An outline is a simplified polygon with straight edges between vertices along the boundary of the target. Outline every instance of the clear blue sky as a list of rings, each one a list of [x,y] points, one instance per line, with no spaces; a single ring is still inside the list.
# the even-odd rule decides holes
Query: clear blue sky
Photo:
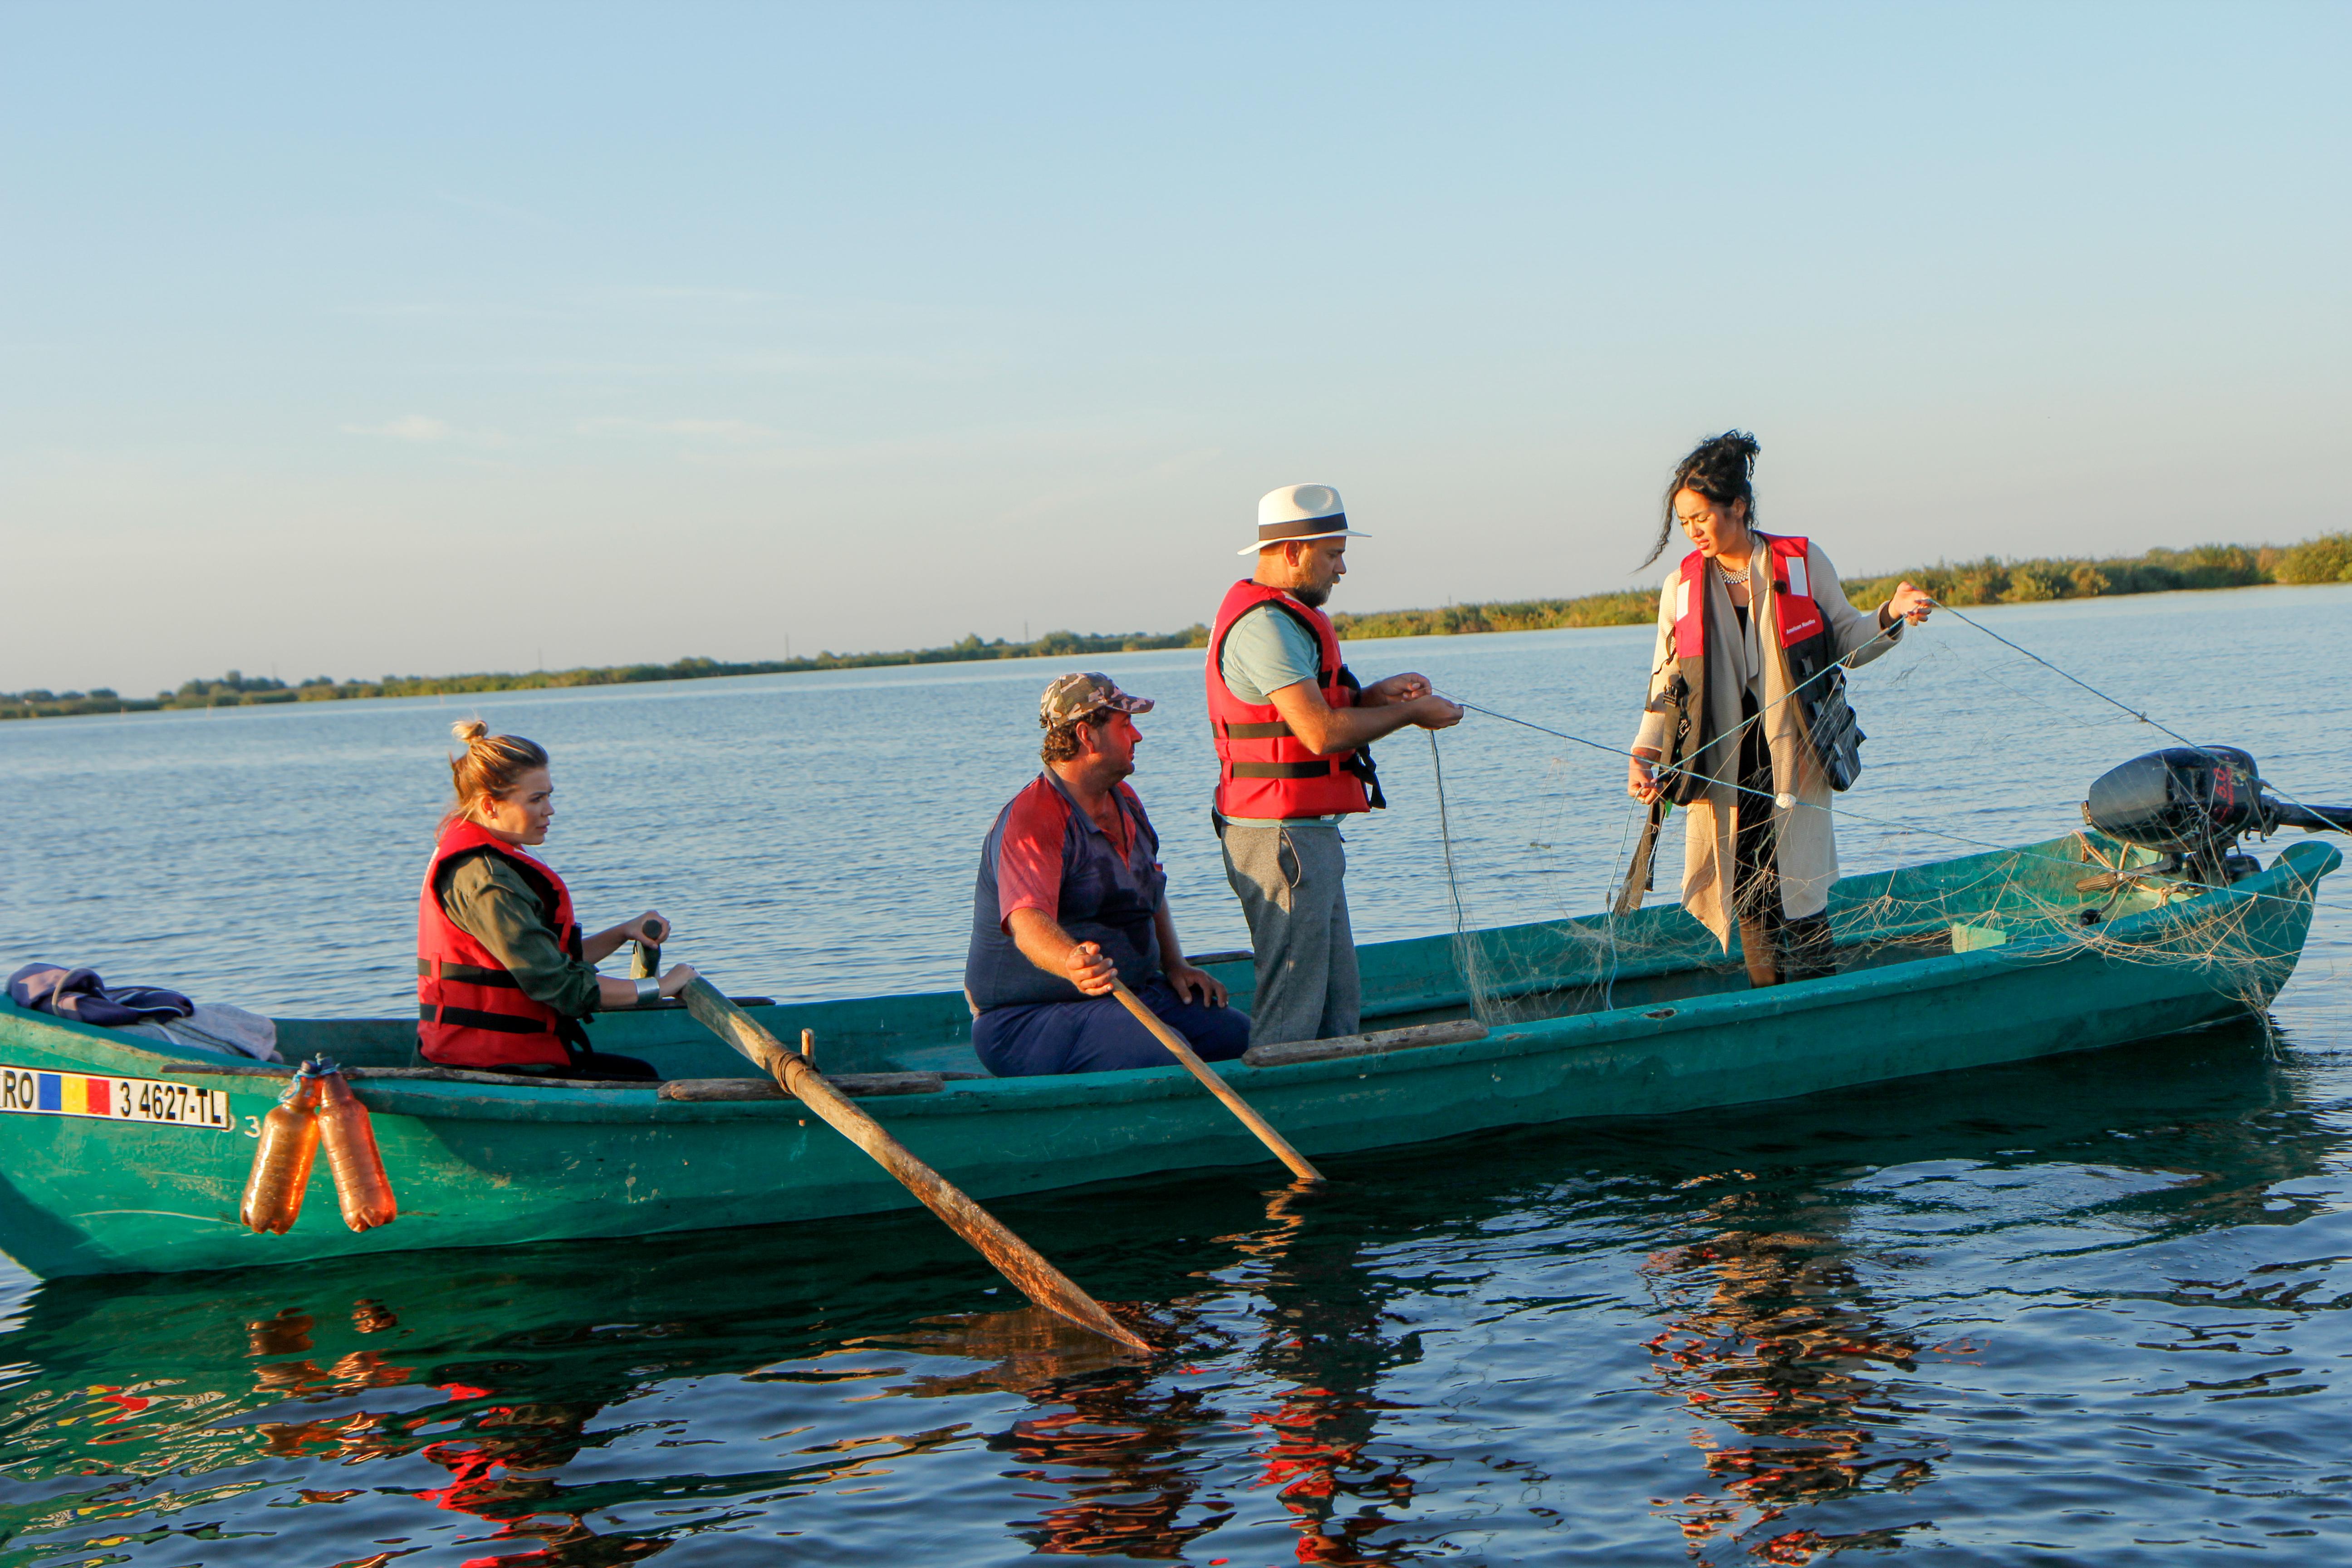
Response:
[[[1635,582],[1667,471],[1695,437],[1738,425],[1759,434],[1762,521],[1814,535],[1853,573],[1933,558],[2304,536],[2346,526],[2350,9],[2340,5],[17,5],[0,19],[0,689],[108,684],[134,694],[230,666],[287,677],[442,671],[896,647],[1050,629],[1171,629],[1209,616],[1269,487],[1332,482],[1364,530],[1337,608],[1596,591]]]

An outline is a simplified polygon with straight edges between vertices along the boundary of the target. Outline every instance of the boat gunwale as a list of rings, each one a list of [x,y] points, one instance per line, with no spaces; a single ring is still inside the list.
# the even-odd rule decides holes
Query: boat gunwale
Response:
[[[1936,954],[1759,991],[1742,989],[1505,1025],[1484,1038],[1363,1056],[1262,1067],[1233,1061],[1211,1065],[1237,1087],[1285,1093],[1333,1083],[1405,1079],[1419,1071],[1655,1040],[1722,1025],[1727,1016],[1772,1016],[1900,994],[1938,992],[2000,969],[2063,961],[2082,945],[2067,932],[2054,931],[1978,951]],[[496,1085],[423,1079],[370,1079],[352,1080],[362,1103],[379,1113],[460,1121],[530,1121],[667,1127],[716,1122],[803,1120],[808,1112],[797,1100],[678,1101],[660,1100],[657,1085]],[[1020,1078],[961,1079],[934,1094],[888,1097],[867,1107],[884,1121],[1139,1104],[1187,1097],[1197,1091],[1184,1068],[1163,1067]],[[2301,903],[2306,921],[2318,881],[2343,863],[2335,846],[2303,840],[2284,847],[2270,866],[2241,882],[2131,912],[2103,925],[2103,933],[2120,942],[2161,941],[2171,929],[2212,914],[2212,894],[2236,902],[2264,895]],[[176,1054],[129,1044],[95,1026],[22,1008],[0,998],[0,1022],[26,1024],[73,1041],[51,1048],[122,1058],[121,1076],[184,1076],[192,1068],[241,1065],[194,1052]],[[1927,865],[1958,866],[2065,843],[2062,839]],[[264,1093],[274,1097],[284,1079],[274,1074],[223,1074],[270,1086]],[[1510,931],[1556,925],[1548,921],[1488,930]],[[1874,879],[1924,868],[1866,874]]]

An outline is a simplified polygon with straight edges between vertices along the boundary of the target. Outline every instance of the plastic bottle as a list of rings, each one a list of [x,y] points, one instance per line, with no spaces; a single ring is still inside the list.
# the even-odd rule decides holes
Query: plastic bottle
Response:
[[[320,1123],[312,1109],[315,1100],[315,1080],[299,1072],[289,1082],[278,1105],[264,1117],[254,1160],[243,1194],[240,1217],[247,1227],[258,1233],[283,1234],[297,1221],[320,1138]]]
[[[397,1215],[395,1200],[373,1136],[368,1114],[336,1066],[320,1058],[304,1069],[317,1082],[317,1117],[344,1221],[355,1232],[390,1223]]]

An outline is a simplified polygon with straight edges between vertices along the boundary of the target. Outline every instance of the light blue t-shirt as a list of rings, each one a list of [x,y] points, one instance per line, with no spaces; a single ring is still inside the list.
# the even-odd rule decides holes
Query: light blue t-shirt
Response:
[[[1227,632],[1220,663],[1220,675],[1234,697],[1246,704],[1268,703],[1269,693],[1301,681],[1313,682],[1320,672],[1318,640],[1294,615],[1264,603],[1244,613]],[[1230,817],[1230,826],[1307,827],[1338,821],[1336,817],[1282,820]]]
[[[1317,638],[1293,615],[1263,603],[1244,613],[1227,632],[1221,660],[1221,675],[1225,684],[1238,700],[1257,706],[1269,702],[1269,693],[1302,680],[1313,681],[1319,672],[1319,649]]]

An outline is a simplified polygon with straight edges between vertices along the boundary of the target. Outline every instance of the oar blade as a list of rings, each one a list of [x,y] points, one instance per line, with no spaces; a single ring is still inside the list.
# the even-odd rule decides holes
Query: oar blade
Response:
[[[1218,1099],[1300,1180],[1320,1184],[1326,1178],[1223,1079],[1211,1070],[1187,1043],[1143,1004],[1123,983],[1113,977],[1113,994],[1139,1023],[1160,1041],[1192,1075]]]
[[[835,1089],[797,1053],[793,1052],[703,979],[697,978],[681,994],[691,1015],[740,1052],[772,1074],[782,1088],[880,1163],[1030,1300],[1079,1326],[1145,1354],[1153,1347],[1115,1319],[1095,1300],[965,1194],[910,1152],[868,1115]]]

